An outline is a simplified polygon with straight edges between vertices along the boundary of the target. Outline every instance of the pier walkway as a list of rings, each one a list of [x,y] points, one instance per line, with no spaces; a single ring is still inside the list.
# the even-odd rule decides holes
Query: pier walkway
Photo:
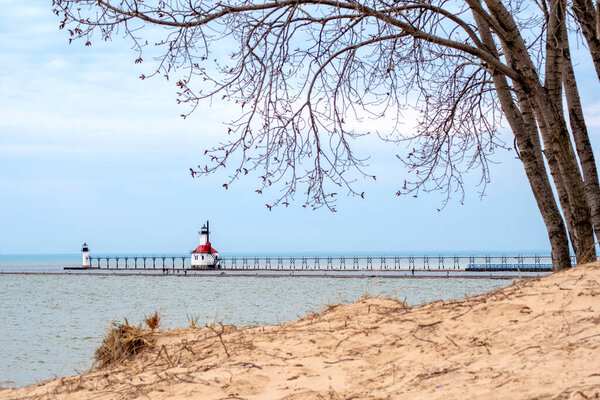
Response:
[[[344,271],[355,270],[470,270],[499,271],[503,270],[540,271],[551,269],[551,259],[549,255],[458,255],[388,256],[384,255],[368,256],[273,256],[231,257],[219,258],[217,269],[246,270],[264,269],[269,270],[340,270]],[[129,255],[100,255],[89,255],[91,268],[122,269],[190,269],[190,254],[151,254]]]

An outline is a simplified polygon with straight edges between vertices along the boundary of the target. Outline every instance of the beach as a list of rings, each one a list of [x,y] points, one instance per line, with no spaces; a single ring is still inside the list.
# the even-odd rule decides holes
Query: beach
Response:
[[[0,390],[0,399],[103,399],[122,398],[179,399],[192,398],[215,399],[227,398],[246,399],[408,399],[487,398],[504,399],[527,398],[597,398],[600,394],[600,264],[579,267],[534,280],[517,282],[506,288],[459,301],[437,301],[426,305],[410,307],[399,300],[366,296],[349,305],[331,304],[296,321],[282,324],[241,328],[217,325],[162,331],[145,330],[144,334],[151,344],[137,355],[104,368],[94,369],[77,376],[54,379],[24,388]]]
[[[126,318],[133,323],[138,323],[156,310],[161,316],[160,328],[166,330],[188,326],[188,318],[193,316],[199,326],[212,323],[244,327],[277,324],[295,321],[310,311],[318,311],[324,304],[339,303],[353,303],[364,295],[397,297],[412,306],[439,300],[455,300],[483,293],[509,285],[513,281],[504,279],[456,279],[438,278],[416,279],[365,278],[355,279],[333,278],[313,278],[293,276],[273,278],[221,276],[217,277],[149,276],[114,276],[35,274],[0,274],[0,312],[2,345],[0,349],[0,387],[21,387],[56,377],[71,375],[88,370],[91,366],[94,353],[113,322],[122,322]]]

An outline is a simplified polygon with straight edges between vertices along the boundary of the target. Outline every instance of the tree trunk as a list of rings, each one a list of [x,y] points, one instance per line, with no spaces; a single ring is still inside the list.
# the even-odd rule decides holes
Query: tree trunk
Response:
[[[536,126],[526,126],[523,116],[515,104],[511,94],[510,88],[504,75],[496,71],[492,71],[493,82],[504,113],[514,133],[522,162],[530,185],[547,230],[551,247],[553,268],[555,271],[570,267],[571,263],[567,236],[564,224],[553,194],[550,182],[546,173]],[[473,14],[481,34],[482,43],[497,57],[498,53],[489,28],[486,22],[474,10]],[[534,120],[533,116],[528,120]]]
[[[546,126],[546,135],[543,129],[542,134],[547,153],[546,157],[550,164],[551,158],[556,157],[559,172],[555,184],[557,189],[564,185],[569,203],[565,208],[569,206],[574,217],[574,221],[566,221],[571,225],[569,229],[575,236],[573,245],[578,263],[583,261],[588,251],[593,250],[594,242],[590,211],[588,205],[583,182],[571,143],[569,134],[564,120],[546,96],[541,96],[538,91],[535,105],[540,110],[541,118]]]
[[[504,35],[503,46],[507,60],[513,69],[519,71],[522,77],[520,81],[539,118],[538,124],[547,128],[541,132],[546,150],[550,150],[556,159],[561,179],[555,180],[555,185],[565,187],[567,194],[568,201],[575,221],[566,221],[569,225],[569,231],[573,233],[573,246],[578,262],[582,262],[588,250],[594,246],[594,240],[590,212],[585,193],[583,182],[562,111],[562,104],[556,104],[553,98],[557,93],[549,93],[540,83],[539,77],[515,22],[510,13],[499,0],[486,0],[489,9],[502,26]],[[549,78],[556,80],[556,75],[563,76],[560,72],[550,70],[554,76]],[[552,9],[551,13],[559,17],[561,13]],[[556,0],[551,7],[559,7],[560,3]],[[556,23],[561,23],[559,18]],[[552,58],[551,62],[557,61]]]
[[[599,79],[600,79],[600,36],[598,30],[598,21],[600,17],[591,0],[573,0],[572,8],[588,45],[593,62]]]
[[[563,51],[563,81],[568,109],[568,114],[577,152],[584,178],[584,185],[587,198],[590,208],[596,239],[600,241],[600,185],[594,156],[587,129],[585,122],[570,55],[570,51],[568,45],[568,38],[565,33],[563,37],[564,42]]]
[[[545,127],[536,125],[536,115],[534,109],[524,91],[517,84],[517,96],[522,118],[524,122],[526,132],[529,132],[530,140],[532,144],[534,153],[537,158],[537,162],[544,172],[546,179],[547,177],[543,160],[543,154],[538,133],[538,129],[543,133]],[[575,218],[572,213],[566,188],[559,171],[558,164],[551,151],[545,150],[546,157],[550,170],[559,198],[559,203],[562,208],[570,239],[574,247],[577,242],[576,237],[572,229],[575,223]],[[552,192],[550,183],[548,180],[548,189]],[[554,194],[552,193],[552,198],[554,201]],[[558,208],[555,203],[557,214]]]
[[[577,247],[577,233],[574,228],[576,223],[576,218],[573,213],[573,209],[569,200],[568,190],[560,172],[560,168],[554,152],[552,148],[546,148],[543,152],[547,161],[550,172],[558,195],[559,203],[561,206],[566,224],[568,233],[575,252],[577,254],[585,252]],[[547,128],[541,115],[541,113],[532,106],[529,99],[525,94],[522,87],[518,92],[519,104],[522,110],[527,110],[527,112],[523,111],[524,116],[530,116],[534,119],[528,124],[539,128],[542,137],[548,137]]]
[[[562,218],[558,209],[545,168],[538,132],[535,115],[527,97],[523,92],[519,91],[519,105],[521,109],[521,116],[524,126],[524,134],[520,135],[515,134],[521,155],[521,158],[527,170],[527,162],[530,162],[538,175],[543,175],[544,182],[544,186],[538,188],[540,195],[544,196],[546,201],[552,200],[552,210],[548,212],[550,223],[555,224],[559,221],[561,226],[560,236],[555,237],[565,242],[560,250],[561,265],[552,267],[556,270],[562,269],[570,267],[571,263],[567,236],[565,230]],[[572,214],[568,202],[568,197],[560,174],[556,171],[558,168],[556,161],[546,153],[546,157],[552,174],[553,169],[557,176],[552,175],[559,194],[560,203],[563,209],[567,226],[573,225],[575,219]],[[571,239],[571,243],[577,243],[571,230],[569,228],[569,235]],[[537,176],[533,177],[538,181],[542,178]],[[532,190],[536,191],[532,184]],[[552,236],[550,240],[552,244]],[[554,244],[552,248],[554,251]]]

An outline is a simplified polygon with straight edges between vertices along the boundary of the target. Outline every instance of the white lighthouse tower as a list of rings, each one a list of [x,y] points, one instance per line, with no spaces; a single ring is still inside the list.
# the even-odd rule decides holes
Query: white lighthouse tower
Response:
[[[82,268],[89,268],[90,266],[89,249],[87,243],[84,243],[82,247]]]
[[[218,257],[218,251],[212,247],[209,238],[209,222],[208,220],[199,233],[200,235],[200,242],[198,247],[191,252],[191,268],[196,269],[212,269],[216,268]]]

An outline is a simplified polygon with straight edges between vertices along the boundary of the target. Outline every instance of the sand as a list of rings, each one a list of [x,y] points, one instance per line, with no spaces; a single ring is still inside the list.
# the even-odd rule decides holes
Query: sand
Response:
[[[575,399],[600,398],[600,264],[582,266],[536,280],[518,282],[504,289],[460,301],[438,302],[411,308],[396,300],[381,298],[363,298],[353,304],[326,306],[323,311],[286,324],[238,329],[232,326],[219,326],[158,331],[151,334],[155,342],[153,347],[118,365],[90,371],[79,376],[61,378],[20,389],[0,390],[0,399],[264,399]]]

